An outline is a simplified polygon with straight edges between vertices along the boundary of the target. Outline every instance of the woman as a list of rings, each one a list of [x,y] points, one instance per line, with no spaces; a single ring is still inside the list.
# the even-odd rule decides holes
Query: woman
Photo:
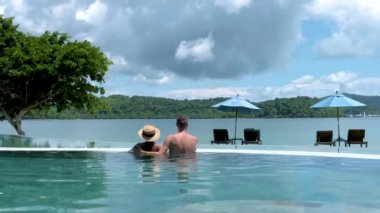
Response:
[[[156,127],[152,125],[145,125],[143,128],[138,131],[138,136],[139,134],[140,138],[144,140],[145,142],[138,143],[129,151],[138,154],[140,154],[141,150],[151,152],[158,152],[160,149],[160,145],[158,144],[156,144],[156,140],[158,140],[160,136],[160,130]]]

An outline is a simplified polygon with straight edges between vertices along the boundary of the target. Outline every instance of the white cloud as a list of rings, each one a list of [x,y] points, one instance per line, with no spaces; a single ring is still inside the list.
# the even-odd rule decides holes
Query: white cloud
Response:
[[[22,0],[12,0],[10,4],[11,4],[12,9],[15,11],[22,11],[26,10],[26,8],[24,4],[24,1]]]
[[[191,41],[181,41],[177,49],[175,54],[175,58],[180,61],[190,61],[196,63],[201,63],[210,61],[214,59],[213,49],[214,47],[214,41],[210,33],[209,36],[205,38],[201,38]]]
[[[282,86],[276,87],[252,88],[250,97],[254,100],[261,100],[272,99],[282,97],[294,97],[298,96],[321,97],[327,96],[332,94],[338,90],[345,93],[349,93],[365,95],[380,95],[380,91],[376,88],[380,88],[380,78],[376,77],[361,77],[358,72],[346,71],[339,71],[337,72],[328,74],[317,78],[310,75],[306,75],[294,80],[290,83]]]
[[[230,14],[237,13],[243,8],[245,7],[249,7],[251,2],[251,0],[215,0],[215,5],[223,8],[227,11],[226,12]]]
[[[39,25],[35,25],[33,20],[26,18],[26,14],[31,11],[28,10],[30,9],[27,4],[24,0],[14,0],[10,1],[5,1],[4,4],[4,8],[7,9],[3,11],[7,13],[6,16],[10,13],[14,17],[15,17],[16,22],[22,23],[21,28],[31,29],[32,32],[43,32],[42,29],[47,26],[45,26],[45,22],[41,21]]]
[[[80,29],[84,30],[83,26],[76,28],[78,24],[73,16],[75,13],[76,4],[74,0],[66,1],[59,0],[53,1],[36,0],[32,1],[19,0],[11,1],[3,1],[2,5],[5,7],[4,14],[5,17],[14,17],[14,22],[19,25],[20,29],[25,32],[35,34],[40,34],[46,31],[61,31],[69,33],[73,37],[75,38],[75,33],[78,33],[77,30]]]
[[[367,44],[356,39],[342,32],[333,33],[333,34],[330,38],[324,39],[316,45],[316,51],[323,56],[330,57],[341,57],[362,56],[368,56],[374,53],[374,48],[368,48]]]
[[[128,62],[125,58],[125,57],[119,54],[113,54],[109,52],[106,52],[106,56],[113,62],[113,65],[118,66],[126,67],[128,66]]]
[[[101,2],[100,0],[96,0],[95,2],[90,5],[87,9],[83,10],[77,10],[76,15],[76,19],[86,21],[86,22],[95,26],[100,24],[105,20],[107,11],[107,5]]]
[[[322,76],[318,78],[308,75],[296,79],[290,83],[282,86],[276,87],[256,88],[252,88],[251,94],[250,96],[255,100],[263,100],[281,97],[294,97],[298,96],[321,97],[327,96],[333,94],[337,90],[345,93],[349,93],[365,95],[380,95],[380,91],[376,88],[380,88],[380,78],[376,77],[361,77],[359,73],[348,71],[341,71]]]
[[[15,23],[20,25],[21,30],[28,33],[41,33],[46,30],[64,32],[69,34],[72,38],[80,40],[87,39],[106,52],[122,55],[129,60],[130,69],[125,71],[126,75],[133,76],[145,66],[150,66],[156,70],[163,70],[188,79],[211,79],[215,78],[224,79],[237,79],[247,74],[257,74],[288,64],[295,46],[302,40],[300,24],[304,6],[303,0],[289,3],[285,0],[277,0],[255,1],[254,7],[250,0],[218,0],[198,1],[177,0],[172,2],[152,0],[131,1],[119,0],[110,1],[98,0],[79,1],[75,0],[56,0],[52,1],[42,0],[25,1],[19,0],[12,1],[0,0],[5,9],[5,17],[15,17]],[[221,7],[231,12],[237,11],[234,15],[221,11]]]
[[[118,94],[119,95],[136,95],[134,94],[129,94],[128,90],[129,90],[130,83],[129,77],[121,75],[119,75],[116,73],[112,71],[110,72],[108,72],[105,77],[105,84],[103,85],[106,91],[106,96]]]
[[[0,14],[4,14],[4,12],[6,8],[6,6],[4,6],[0,5]]]
[[[325,20],[333,23],[336,25],[335,29],[330,36],[322,40],[316,45],[316,49],[319,55],[323,57],[336,57],[334,58],[344,57],[367,56],[376,54],[380,47],[380,5],[378,0],[352,0],[348,1],[316,0],[306,7],[306,8],[311,17]]]
[[[322,76],[321,79],[323,82],[332,83],[345,84],[345,83],[354,81],[354,80],[359,78],[359,75],[356,73],[348,71],[340,71],[338,72],[332,73],[326,76]]]
[[[291,82],[294,84],[308,84],[314,81],[315,77],[314,79],[314,76],[310,75],[307,75],[303,76],[300,78],[293,81]]]
[[[138,82],[156,85],[162,85],[169,84],[172,80],[174,78],[174,74],[170,72],[163,70],[156,70],[149,66],[146,66],[138,73],[133,77],[133,81]]]
[[[74,4],[73,0],[70,0],[72,1],[66,3],[57,5],[52,7],[52,12],[55,17],[60,18],[64,17],[67,12],[68,11],[69,11],[75,8],[75,4]]]
[[[160,72],[161,73],[157,73],[157,75],[153,78],[150,77],[142,74],[138,74],[132,79],[136,82],[140,82],[157,85],[162,85],[170,83],[170,82],[172,78],[172,74],[171,74]]]
[[[43,21],[37,23],[31,20],[29,20],[25,17],[18,17],[17,19],[22,21],[23,25],[23,27],[29,30],[34,33],[40,34],[44,32],[49,29],[47,22]]]
[[[349,93],[365,95],[380,95],[380,91],[376,88],[380,87],[380,77],[361,77],[358,73],[347,71],[340,71],[322,76],[318,78],[310,75],[306,75],[294,80],[288,84],[276,87],[243,87],[239,88],[229,87],[207,88],[176,90],[170,92],[165,95],[168,97],[172,97],[180,99],[201,99],[217,97],[231,97],[238,94],[245,98],[256,102],[278,98],[287,98],[299,96],[322,97],[334,94],[334,92],[338,90],[345,93]]]
[[[221,97],[230,97],[238,95],[242,96],[246,96],[248,93],[248,89],[246,88],[229,88],[217,87],[215,88],[207,88],[187,89],[175,90],[161,95],[166,97],[178,99],[203,99]]]

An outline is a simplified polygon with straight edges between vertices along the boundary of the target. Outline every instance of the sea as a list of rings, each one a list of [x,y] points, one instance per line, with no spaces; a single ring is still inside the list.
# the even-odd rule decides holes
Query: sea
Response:
[[[59,141],[59,145],[64,147],[66,143],[86,144],[90,143],[101,144],[107,144],[113,147],[127,147],[134,143],[141,142],[137,134],[138,130],[146,124],[153,124],[161,130],[161,136],[157,142],[162,143],[167,135],[177,131],[175,123],[176,119],[90,119],[90,120],[78,119],[74,120],[24,120],[22,125],[27,137],[49,141]],[[246,128],[253,128],[260,129],[263,145],[267,145],[274,146],[278,145],[285,146],[314,146],[317,130],[334,130],[334,138],[338,138],[338,123],[336,118],[314,118],[270,119],[190,119],[188,131],[192,134],[198,137],[200,145],[209,145],[213,137],[213,129],[223,128],[228,130],[230,138],[243,138],[243,130]],[[369,147],[380,147],[378,140],[380,137],[379,125],[380,127],[380,117],[357,117],[353,118],[340,118],[339,125],[341,138],[346,138],[348,129],[365,129],[365,138],[369,143]],[[7,135],[15,135],[16,131],[13,128],[6,120],[0,123],[0,134]],[[236,134],[235,131],[235,121],[236,123]]]

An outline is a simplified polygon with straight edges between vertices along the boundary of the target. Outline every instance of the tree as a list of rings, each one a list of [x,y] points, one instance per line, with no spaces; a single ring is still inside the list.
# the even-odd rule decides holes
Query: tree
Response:
[[[43,109],[54,107],[59,111],[70,108],[83,109],[90,111],[94,110],[101,102],[96,95],[99,94],[104,94],[104,89],[101,85],[104,81],[104,77],[111,62],[100,50],[87,41],[71,41],[67,34],[55,32],[46,32],[39,36],[25,34],[17,30],[18,26],[13,24],[13,19],[0,17],[0,100],[0,110],[3,115],[16,130],[19,135],[25,135],[21,127],[22,118],[33,109]]]

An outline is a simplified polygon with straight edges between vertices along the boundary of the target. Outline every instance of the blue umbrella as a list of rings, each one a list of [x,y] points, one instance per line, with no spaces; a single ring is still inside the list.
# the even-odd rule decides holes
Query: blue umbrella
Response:
[[[338,136],[339,146],[340,146],[341,137],[340,136],[339,115],[339,108],[346,107],[355,107],[366,106],[366,105],[350,98],[345,96],[338,91],[336,91],[335,95],[330,96],[315,104],[310,107],[313,108],[321,108],[332,107],[336,107],[337,111],[338,132]]]
[[[234,141],[236,138],[237,118],[238,112],[250,112],[253,110],[257,110],[261,109],[257,107],[249,102],[245,99],[241,98],[238,94],[236,97],[231,98],[227,100],[212,106],[212,107],[222,111],[234,111],[235,113],[235,124]],[[236,144],[235,142],[235,146],[236,148]]]

